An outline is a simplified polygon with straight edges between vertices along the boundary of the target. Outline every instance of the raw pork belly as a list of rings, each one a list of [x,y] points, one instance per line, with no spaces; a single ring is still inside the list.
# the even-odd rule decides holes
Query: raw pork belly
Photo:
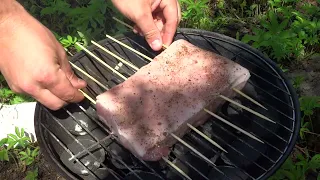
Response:
[[[105,92],[97,97],[97,103],[96,107],[99,118],[104,121],[119,138],[121,144],[138,157],[144,160],[151,161],[157,161],[163,156],[169,155],[169,148],[177,141],[169,134],[172,133],[181,137],[189,131],[187,123],[197,126],[203,123],[211,116],[202,109],[206,108],[214,112],[224,101],[216,95],[221,94],[230,97],[235,96],[231,89],[233,87],[242,89],[250,76],[248,70],[230,60],[208,51],[199,48],[184,40],[177,40],[170,45],[165,51],[155,57],[153,61],[143,67],[132,76],[122,83]]]

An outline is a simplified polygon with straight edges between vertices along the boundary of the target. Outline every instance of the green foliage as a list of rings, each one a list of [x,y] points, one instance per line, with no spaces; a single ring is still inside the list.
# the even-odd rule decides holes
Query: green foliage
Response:
[[[295,0],[270,0],[269,3],[271,8],[270,9],[265,17],[261,19],[260,26],[252,28],[253,34],[248,34],[243,37],[242,41],[246,43],[252,42],[252,46],[262,50],[278,61],[286,59],[294,59],[292,58],[302,59],[306,54],[305,52],[308,47],[318,44],[320,39],[319,35],[320,31],[320,7],[310,5],[309,3],[305,3]],[[299,4],[301,9],[296,8]]]
[[[9,161],[12,159],[15,161],[16,158],[20,160],[22,162],[27,166],[29,166],[34,163],[39,154],[39,147],[35,147],[33,146],[30,138],[26,136],[25,137],[25,132],[23,128],[19,129],[18,127],[15,127],[15,134],[11,133],[7,135],[7,137],[0,140],[0,161]],[[38,173],[38,169],[33,170],[35,171],[28,171],[26,178],[27,179],[33,180],[37,178]]]
[[[60,0],[48,1],[50,0],[40,1],[33,0],[31,1],[23,1],[21,2],[28,11],[51,30],[59,37],[66,37],[67,41],[63,41],[64,45],[70,45],[74,43],[74,38],[81,39],[85,39],[86,42],[90,42],[91,39],[100,39],[105,38],[105,34],[109,34],[113,35],[116,33],[120,33],[126,30],[123,26],[118,26],[120,25],[111,19],[112,15],[117,17],[118,19],[122,19],[123,17],[114,7],[110,1],[100,0],[86,0],[88,1],[80,0],[69,0],[71,1]],[[68,36],[72,37],[73,39],[68,39]],[[82,35],[79,34],[80,31]],[[70,44],[67,42],[71,42]]]
[[[190,27],[200,29],[211,30],[213,26],[214,25],[212,20],[211,17],[210,1],[208,0],[195,1],[193,0],[181,0],[178,2],[180,2],[182,9],[182,19],[181,26],[186,27]]]
[[[30,150],[29,146],[28,148],[27,146],[26,151],[22,151],[18,153],[21,155],[20,160],[25,162],[26,165],[29,165],[33,163],[34,162],[36,157],[38,156],[39,152],[39,147],[35,148],[34,150]]]
[[[295,162],[291,159],[293,158],[288,158],[282,166],[269,180],[305,180],[306,174],[310,171],[312,171],[317,172],[317,171],[320,167],[320,154],[318,154],[310,158],[302,156],[302,154],[298,154],[297,157],[297,161]],[[320,176],[319,174],[318,178],[318,180]]]
[[[294,78],[293,81],[293,87],[297,89],[302,85],[300,84],[304,81],[304,77],[302,76],[298,76]]]
[[[301,121],[300,136],[303,141],[305,138],[305,132],[309,132],[313,131],[312,123],[312,119],[311,117],[314,113],[314,111],[318,108],[320,108],[320,96],[304,96],[299,98],[300,104],[300,108],[303,114],[303,116]],[[310,129],[311,127],[311,131]]]
[[[36,180],[38,176],[38,168],[37,168],[33,171],[28,171],[27,173],[26,180]]]

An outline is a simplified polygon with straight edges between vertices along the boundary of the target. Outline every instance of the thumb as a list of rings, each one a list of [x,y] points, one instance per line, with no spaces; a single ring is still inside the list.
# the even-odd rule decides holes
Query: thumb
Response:
[[[143,34],[146,40],[152,49],[156,51],[160,50],[162,47],[162,41],[161,34],[154,21],[152,16],[151,12],[147,14],[145,14],[139,18],[137,18],[135,22],[136,24]]]
[[[59,59],[60,67],[61,69],[65,74],[67,78],[71,83],[74,88],[81,89],[85,87],[87,85],[85,81],[77,77],[74,73],[72,69],[67,56],[65,52],[66,51],[61,51],[63,52]]]

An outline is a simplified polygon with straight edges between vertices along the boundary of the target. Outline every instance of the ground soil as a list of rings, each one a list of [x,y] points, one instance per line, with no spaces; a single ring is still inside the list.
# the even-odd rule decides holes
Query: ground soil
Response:
[[[65,180],[62,176],[58,174],[52,166],[46,162],[42,154],[40,152],[40,155],[35,164],[27,168],[21,163],[16,164],[13,160],[12,160],[8,162],[1,162],[0,160],[0,180],[25,180],[26,175],[28,170],[32,171],[33,170],[37,167],[38,167],[38,180]]]

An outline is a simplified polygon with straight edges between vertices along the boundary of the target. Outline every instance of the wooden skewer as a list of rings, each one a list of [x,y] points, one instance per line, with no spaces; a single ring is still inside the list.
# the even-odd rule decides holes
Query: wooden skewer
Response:
[[[129,62],[124,60],[124,59],[121,58],[117,55],[103,47],[97,43],[93,41],[91,41],[92,43],[104,51],[120,61],[125,64],[136,70],[139,70],[139,68],[134,65],[133,64]]]
[[[227,151],[218,144],[211,139],[206,135],[197,129],[193,126],[188,123],[187,124],[190,128],[191,129],[198,133],[200,135],[212,144],[220,149],[225,152],[228,153]]]
[[[264,142],[258,138],[249,133],[248,132],[233,124],[221,117],[210,111],[206,109],[203,110],[205,111],[214,117],[218,119],[228,125],[241,132],[249,137],[258,141],[264,144]]]
[[[253,110],[251,110],[251,109],[240,104],[235,101],[234,101],[231,99],[222,95],[220,95],[220,97],[231,103],[240,107],[243,109],[244,109],[261,118],[271,122],[273,123],[277,123],[276,122],[261,114]]]
[[[96,105],[96,101],[93,99],[87,94],[80,89],[78,90],[90,101],[94,104]]]
[[[117,43],[126,48],[139,55],[150,61],[153,61],[153,59],[136,50],[125,44],[120,41],[119,41],[116,39],[107,34],[106,33],[106,37]]]
[[[205,156],[197,150],[191,146],[186,142],[174,134],[172,133],[170,133],[171,135],[172,136],[178,141],[187,147],[203,159],[209,163],[214,166],[217,166]]]
[[[178,172],[182,175],[189,180],[192,180],[188,175],[177,166],[167,159],[163,157],[162,158],[163,160]]]
[[[252,102],[266,110],[268,110],[268,109],[253,99],[239,90],[235,88],[232,88],[234,91],[246,98]]]
[[[69,62],[73,67],[79,71],[92,80],[96,83],[101,87],[106,90],[109,90],[109,88],[105,86],[96,79],[89,74],[87,73],[83,70],[71,62],[69,60]]]
[[[93,57],[102,64],[116,74],[125,80],[126,80],[128,79],[116,70],[107,64],[91,52],[87,49],[77,42],[76,41],[76,45],[77,45],[87,53]]]
[[[120,20],[115,17],[112,17],[113,19],[125,26],[133,30],[134,28],[130,25]],[[169,48],[168,47],[167,45],[163,44],[162,43],[162,47],[165,49]]]

